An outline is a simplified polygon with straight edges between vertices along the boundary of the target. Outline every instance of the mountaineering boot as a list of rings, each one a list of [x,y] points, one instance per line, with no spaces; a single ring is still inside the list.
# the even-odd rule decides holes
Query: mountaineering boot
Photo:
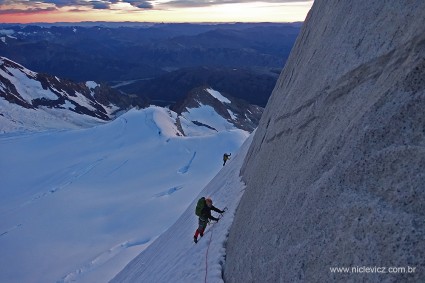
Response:
[[[196,236],[194,236],[194,242],[197,243],[198,241]]]

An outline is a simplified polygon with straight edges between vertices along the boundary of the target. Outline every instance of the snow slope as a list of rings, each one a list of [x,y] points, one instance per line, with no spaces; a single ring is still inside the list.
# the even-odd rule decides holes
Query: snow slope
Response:
[[[0,97],[0,133],[34,131],[41,131],[47,129],[79,129],[82,127],[90,127],[104,123],[103,120],[85,115],[83,115],[70,111],[65,111],[62,109],[57,109],[44,107],[41,109],[26,109],[16,104],[12,104]],[[66,106],[72,107],[70,104]]]
[[[137,106],[142,108],[149,106],[142,99],[128,96],[106,86],[92,81],[84,83],[77,83],[46,74],[34,72],[15,62],[0,56],[0,133],[20,131],[40,131],[46,129],[77,129],[83,127],[88,127],[108,121],[117,116],[117,112],[126,110]]]
[[[221,131],[211,131],[187,137],[177,136],[174,113],[158,107],[151,107],[143,110],[132,110],[109,123],[86,129],[0,134],[0,178],[1,182],[0,197],[0,282],[16,283],[29,282],[106,282],[116,275],[125,265],[172,225],[187,208],[193,204],[193,200],[222,167],[222,152],[235,152],[247,137],[249,133],[236,129],[229,129]],[[187,242],[190,246],[196,219],[186,219],[194,226],[180,234],[187,233]],[[223,194],[215,195],[218,205],[225,204]],[[222,180],[220,184],[224,186],[230,181]],[[199,249],[208,242],[198,244]],[[226,224],[225,220],[216,227]]]
[[[252,135],[244,144],[234,158],[223,168],[191,203],[188,208],[170,229],[164,233],[151,245],[122,270],[110,283],[157,282],[174,282],[178,283],[199,282],[222,282],[222,267],[225,262],[227,237],[240,199],[245,189],[244,183],[240,180],[240,169],[252,139]],[[197,200],[202,196],[210,196],[213,200],[216,207],[220,209],[228,208],[219,222],[208,226],[204,235],[196,245],[193,241],[193,235],[198,225],[197,218],[194,212]]]

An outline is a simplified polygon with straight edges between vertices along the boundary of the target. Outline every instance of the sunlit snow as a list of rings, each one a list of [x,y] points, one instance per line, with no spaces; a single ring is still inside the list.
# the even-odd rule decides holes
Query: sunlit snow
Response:
[[[221,102],[226,103],[231,103],[231,101],[225,97],[219,92],[215,90],[209,88],[205,90],[208,92],[215,98]]]
[[[187,209],[177,221],[151,245],[122,270],[110,283],[157,282],[173,282],[177,283],[202,282],[223,283],[222,275],[226,254],[226,242],[237,207],[246,187],[240,177],[240,170],[253,136],[252,134],[233,157],[192,202]],[[228,208],[218,223],[212,222],[206,229],[204,235],[196,245],[193,241],[193,235],[197,226],[197,218],[194,213],[197,200],[202,196],[212,197],[215,206],[221,209]],[[217,216],[219,214],[212,212]]]
[[[15,68],[6,68],[9,73],[5,72],[0,69],[0,77],[3,77],[10,81],[15,87],[18,92],[22,97],[24,99],[28,102],[30,102],[34,99],[39,98],[46,98],[51,100],[55,100],[59,97],[51,91],[44,89],[40,82],[27,76],[34,76],[37,74],[33,72],[24,68],[23,71]]]
[[[188,207],[192,210],[193,203],[201,191],[222,167],[222,152],[236,152],[249,134],[245,131],[223,126],[220,131],[196,131],[203,128],[185,121],[186,137],[180,135],[175,124],[175,113],[159,107],[151,107],[143,110],[133,110],[110,122],[86,129],[64,130],[47,130],[40,132],[0,133],[0,176],[2,183],[0,194],[0,282],[106,282],[114,277],[132,259],[148,246],[174,223]],[[182,241],[177,250],[193,246],[192,237],[196,224],[196,216],[184,212],[185,224],[174,240]],[[205,191],[216,198],[217,206],[228,206],[231,216],[236,206],[228,202],[237,198],[227,196],[225,192],[214,194],[215,187]],[[233,181],[222,180],[218,184],[222,190],[231,185]],[[207,241],[195,247],[195,254],[201,255]],[[229,227],[231,217],[216,226]],[[219,242],[223,241],[224,233],[220,232]],[[222,258],[222,252],[220,248],[220,254],[213,255]],[[210,275],[218,274],[214,268]],[[233,174],[239,174],[235,168]]]

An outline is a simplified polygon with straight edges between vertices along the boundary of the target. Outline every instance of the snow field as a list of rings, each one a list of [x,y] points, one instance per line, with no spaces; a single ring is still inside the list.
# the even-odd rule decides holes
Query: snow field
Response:
[[[171,226],[188,207],[199,193],[222,167],[222,152],[235,152],[247,137],[247,132],[235,129],[217,132],[211,131],[189,137],[176,136],[174,126],[169,118],[172,114],[161,108],[151,107],[140,111],[134,110],[109,123],[86,129],[70,130],[51,130],[35,133],[0,134],[0,178],[2,183],[0,191],[0,248],[2,252],[0,259],[0,282],[106,282],[112,278],[129,262]],[[191,239],[196,223],[193,214],[187,217],[188,231],[182,231],[192,245]],[[220,201],[220,194],[211,192],[218,207],[227,206],[225,202]],[[226,223],[230,217],[216,224],[217,229]],[[208,242],[204,241],[195,249],[199,249]],[[214,258],[214,250],[210,248],[210,255]]]
[[[175,282],[179,283],[196,282],[223,282],[222,275],[222,268],[225,261],[227,237],[239,202],[245,187],[239,176],[240,169],[252,139],[252,134],[238,152],[223,168],[191,203],[179,219],[153,243],[122,270],[110,283],[151,282]],[[213,200],[215,206],[220,209],[228,207],[220,221],[207,226],[204,237],[200,238],[196,245],[193,241],[193,235],[199,223],[195,214],[196,201],[202,196],[210,196]],[[212,212],[216,217],[218,213]]]

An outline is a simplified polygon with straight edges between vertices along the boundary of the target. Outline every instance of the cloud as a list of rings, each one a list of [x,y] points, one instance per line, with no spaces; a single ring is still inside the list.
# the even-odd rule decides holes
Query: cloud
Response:
[[[0,15],[15,14],[29,14],[47,12],[55,11],[58,9],[54,7],[47,7],[45,8],[37,8],[19,9],[0,9]]]
[[[99,1],[91,1],[90,4],[91,4],[93,9],[108,9],[110,8],[110,4],[109,2]]]
[[[44,0],[40,1],[34,0],[29,0],[31,1],[26,1],[28,2],[39,3],[52,4],[59,8],[63,7],[72,6],[86,6],[86,7],[91,5],[90,2],[82,0]]]
[[[153,9],[153,0],[0,0],[0,5],[4,5],[5,7],[0,8],[0,10],[6,11],[7,9],[10,13],[14,13],[16,5],[26,7],[21,10],[32,10],[38,7],[47,5],[59,8],[70,7],[77,10],[82,7],[86,8],[101,9],[109,9],[112,4],[123,3],[127,3],[134,7],[142,9]],[[3,14],[6,12],[2,12]]]
[[[152,1],[148,1],[134,0],[123,0],[123,2],[128,3],[135,7],[142,9],[152,9],[153,7]]]
[[[127,3],[136,8],[141,9],[153,9],[155,4],[158,8],[165,7],[183,8],[186,7],[205,7],[223,4],[260,2],[269,3],[290,3],[311,2],[314,0],[0,0],[0,14],[32,13],[52,11],[61,8],[70,8],[70,11],[80,11],[80,7],[85,9],[89,8],[106,10],[111,8],[111,5],[121,3]]]
[[[179,8],[188,7],[204,7],[224,4],[247,3],[258,2],[282,4],[289,3],[311,2],[314,0],[172,0],[168,1],[165,1],[161,3],[162,5],[172,7],[181,7]]]
[[[0,5],[9,6],[14,6],[27,7],[29,10],[37,7],[48,6],[52,6],[60,8],[63,7],[71,6],[75,7],[84,6],[84,7],[91,6],[91,0],[0,0]],[[109,0],[105,2],[111,2]],[[100,2],[102,1],[97,1]]]

